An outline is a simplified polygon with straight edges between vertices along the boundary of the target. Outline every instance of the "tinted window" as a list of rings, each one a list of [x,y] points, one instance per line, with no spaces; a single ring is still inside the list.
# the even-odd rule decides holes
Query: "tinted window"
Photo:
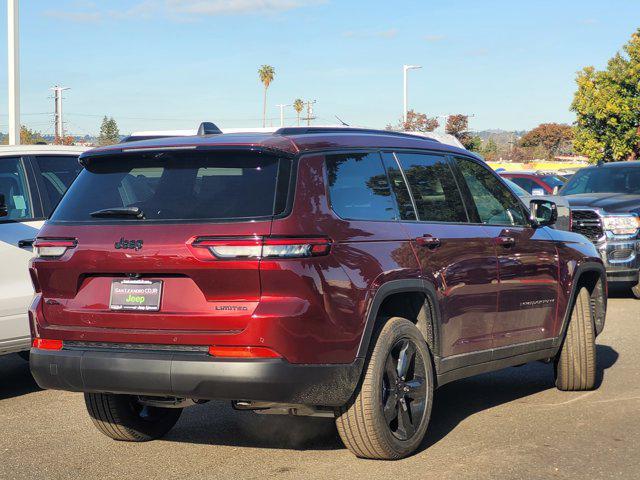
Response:
[[[512,181],[511,179],[503,178],[505,182],[514,193],[520,197],[525,197],[525,198],[529,195],[527,191],[526,191],[521,187]]]
[[[412,200],[407,185],[394,156],[390,154],[385,154],[384,162],[391,185],[396,198],[397,206],[399,213],[400,219],[405,220],[417,220],[417,218]]]
[[[415,154],[396,154],[406,177],[418,211],[418,220],[423,221],[454,222],[464,222],[468,221],[461,196],[450,168],[445,157],[435,155]]]
[[[286,194],[286,186],[288,181],[290,162],[266,155],[241,153],[177,152],[170,153],[102,158],[92,161],[80,174],[60,203],[51,219],[55,221],[99,221],[90,214],[103,209],[130,207],[140,207],[144,213],[145,220],[117,218],[126,221],[229,219],[240,219],[269,216],[283,208],[284,203],[276,198]],[[279,189],[277,183],[284,187]]]
[[[81,169],[77,156],[36,156],[36,162],[40,170],[47,195],[48,195],[50,208],[52,209],[57,205],[64,194],[78,174]],[[48,216],[51,212],[47,211],[44,216]]]
[[[565,182],[560,178],[558,176],[552,175],[545,175],[541,177],[542,181],[552,188],[559,187],[559,188],[563,186]]]
[[[379,154],[354,154],[327,155],[326,161],[330,199],[333,210],[341,217],[347,219],[372,220],[396,220],[396,213],[388,180]]]
[[[510,180],[521,187],[523,189],[530,194],[531,194],[534,188],[542,188],[532,180],[528,178],[518,177],[509,177]]]
[[[562,190],[560,194],[567,195],[589,193],[613,193],[640,194],[640,167],[636,166],[624,167],[616,167],[591,168],[580,170],[575,174],[571,178]]]
[[[476,206],[478,218],[481,223],[496,225],[516,225],[523,226],[528,225],[523,207],[513,193],[496,178],[494,174],[486,168],[473,161],[458,157],[456,160]]]
[[[33,217],[30,199],[28,193],[26,175],[20,158],[2,158],[0,161],[0,194],[4,196],[5,206],[7,207],[8,215],[0,217],[0,221],[7,220],[18,220],[31,218]]]

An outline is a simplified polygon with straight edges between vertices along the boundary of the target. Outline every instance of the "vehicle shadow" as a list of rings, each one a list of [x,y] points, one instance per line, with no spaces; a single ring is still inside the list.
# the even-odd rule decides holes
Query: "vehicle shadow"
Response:
[[[320,418],[261,415],[250,412],[233,411],[228,402],[210,402],[204,405],[186,409],[180,421],[164,439],[169,441],[242,447],[304,450],[331,450],[344,448],[338,436],[332,419]],[[521,367],[510,368],[457,381],[444,386],[436,392],[430,426],[420,451],[442,440],[465,419],[478,412],[526,397],[554,387],[552,365],[535,362]],[[598,368],[597,385],[601,383],[605,371],[617,362],[618,353],[608,345],[597,345]]]
[[[440,441],[460,423],[465,419],[478,412],[520,399],[555,387],[553,377],[553,365],[534,362],[520,367],[514,367],[472,377],[447,384],[436,392],[429,429],[420,450],[424,450]],[[618,352],[608,345],[596,345],[597,359],[596,388],[601,385],[605,371],[616,363],[619,356]]]
[[[16,397],[41,390],[36,383],[31,374],[29,368],[29,363],[16,354],[0,356],[0,400]]]
[[[608,295],[609,298],[622,299],[636,299],[632,292],[630,288],[609,286]]]
[[[179,422],[164,439],[169,441],[241,447],[302,450],[330,450],[344,448],[339,438],[332,418],[316,418],[258,414],[247,411],[236,411],[230,407],[230,402],[213,401],[203,405],[185,409]]]

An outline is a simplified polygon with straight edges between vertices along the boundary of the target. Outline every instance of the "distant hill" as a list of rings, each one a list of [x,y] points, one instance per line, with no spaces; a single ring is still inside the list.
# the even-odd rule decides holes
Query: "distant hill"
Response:
[[[499,129],[490,129],[481,131],[471,132],[472,136],[473,135],[479,136],[484,143],[490,139],[492,139],[499,146],[504,146],[508,145],[513,142],[517,142],[527,131],[507,131]]]

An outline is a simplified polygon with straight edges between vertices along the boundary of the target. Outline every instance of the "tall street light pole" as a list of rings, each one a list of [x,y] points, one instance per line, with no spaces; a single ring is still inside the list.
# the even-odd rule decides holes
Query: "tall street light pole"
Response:
[[[20,108],[19,61],[19,9],[18,0],[7,0],[8,34],[8,108],[9,130],[9,145],[20,145]]]
[[[284,108],[292,105],[288,104],[277,104],[276,106],[280,108],[280,127],[284,127]]]
[[[407,77],[407,73],[409,70],[422,68],[421,66],[415,65],[403,65],[403,91],[404,95],[403,96],[404,100],[403,105],[403,123],[406,123],[407,119],[408,105],[408,94]]]

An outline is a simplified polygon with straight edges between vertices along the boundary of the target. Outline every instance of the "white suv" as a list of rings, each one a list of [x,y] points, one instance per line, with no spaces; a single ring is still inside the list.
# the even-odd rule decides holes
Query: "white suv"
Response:
[[[29,145],[25,146],[0,146],[0,351],[0,355],[16,352],[27,352],[30,347],[30,335],[27,314],[28,307],[33,296],[32,284],[28,272],[28,263],[32,255],[32,242],[44,222],[81,169],[78,160],[79,154],[88,149],[83,147],[56,146],[50,145]]]

